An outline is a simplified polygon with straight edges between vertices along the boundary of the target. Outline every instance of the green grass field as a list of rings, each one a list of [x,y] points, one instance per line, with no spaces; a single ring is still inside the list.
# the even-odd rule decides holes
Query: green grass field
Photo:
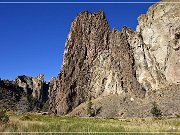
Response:
[[[115,132],[128,132],[139,132],[138,135],[141,132],[168,132],[166,133],[161,133],[164,134],[170,134],[170,132],[179,132],[180,135],[180,118],[173,118],[169,119],[165,118],[160,119],[146,118],[142,118],[116,119],[91,118],[66,117],[51,116],[45,115],[35,114],[17,115],[13,113],[8,113],[10,120],[7,124],[1,124],[0,127],[0,132]],[[30,134],[34,134],[32,133],[27,133]],[[101,133],[104,134],[108,134],[106,133]],[[71,134],[73,133],[69,133],[67,134]],[[44,134],[46,133],[41,133]]]

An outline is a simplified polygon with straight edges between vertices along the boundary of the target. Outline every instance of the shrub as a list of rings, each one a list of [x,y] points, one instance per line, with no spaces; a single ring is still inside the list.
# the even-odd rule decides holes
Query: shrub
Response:
[[[153,106],[151,110],[151,112],[153,116],[154,117],[158,118],[162,116],[162,112],[161,111],[158,107],[157,103],[155,102],[152,103]]]
[[[27,115],[23,115],[20,119],[20,120],[27,121],[31,121],[33,119],[31,118]]]
[[[43,112],[47,112],[49,108],[49,101],[47,100],[43,105],[42,110]]]
[[[3,123],[4,124],[8,122],[9,120],[9,116],[7,115],[5,110],[0,110],[0,123]]]
[[[94,115],[94,109],[92,107],[93,103],[92,103],[91,99],[88,100],[87,109],[87,114],[89,117],[93,117]]]

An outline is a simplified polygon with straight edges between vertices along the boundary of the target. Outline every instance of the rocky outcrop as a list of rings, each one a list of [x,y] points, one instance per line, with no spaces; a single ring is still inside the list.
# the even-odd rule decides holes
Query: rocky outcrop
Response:
[[[33,96],[31,97],[34,98],[34,99],[42,102],[47,100],[48,98],[48,91],[49,87],[48,83],[44,82],[44,75],[40,74],[38,76],[34,77],[30,77],[23,75],[25,76],[18,76],[15,81],[18,86],[23,88],[25,92]]]
[[[59,83],[57,78],[53,77],[50,82],[49,87],[49,95],[48,93],[49,101],[49,112],[52,114],[57,114],[57,108],[56,110],[57,105],[56,107],[57,103],[57,91],[59,88]]]
[[[93,66],[91,67],[91,71],[92,75],[91,78],[90,89],[91,95],[95,98],[99,97],[100,96],[104,96],[112,94],[117,94],[119,95],[123,93],[130,93],[139,97],[142,97],[144,94],[144,92],[140,85],[136,79],[135,65],[132,50],[130,45],[128,42],[127,37],[125,31],[126,27],[121,32],[115,29],[110,33],[109,34],[109,39],[108,50],[102,51],[93,62]]]
[[[126,26],[120,31],[114,28],[111,32],[103,10],[96,13],[82,12],[76,17],[72,23],[68,37],[66,41],[63,60],[60,72],[58,76],[53,78],[49,83],[44,82],[43,74],[36,77],[18,76],[15,81],[0,81],[0,107],[9,108],[23,112],[39,110],[48,99],[49,103],[49,111],[51,114],[75,116],[87,116],[87,105],[90,100],[92,101],[92,107],[94,111],[94,115],[100,117],[143,117],[152,116],[151,111],[152,102],[156,102],[159,106],[164,116],[180,116],[180,94],[176,94],[180,92],[180,24],[180,4],[174,4],[172,0],[162,0],[162,1],[150,7],[146,14],[141,15],[138,19],[139,23],[135,32]]]
[[[17,110],[17,104],[20,100],[23,93],[23,89],[17,85],[16,86],[15,82],[7,80],[0,80],[0,109],[4,109],[13,110],[13,111]]]
[[[22,97],[21,101],[20,99],[20,103],[18,107],[18,108],[20,112],[23,110],[24,106],[29,106],[24,108],[27,108],[27,111],[34,111],[38,110],[42,108],[44,103],[48,100],[48,94],[49,84],[45,82],[44,81],[44,75],[40,74],[38,76],[34,77],[22,76],[18,76],[15,81],[18,86],[23,88],[24,90],[24,96],[28,98],[24,98]],[[26,104],[24,105],[21,107],[22,104]],[[25,111],[24,111],[22,112],[27,112]]]
[[[64,54],[63,62],[60,73],[56,81],[52,81],[50,93],[56,93],[55,99],[51,99],[55,101],[55,104],[50,104],[51,111],[60,114],[65,114],[69,112],[81,103],[88,99],[91,79],[91,75],[90,70],[92,66],[92,63],[97,56],[100,52],[108,49],[108,40],[109,28],[104,14],[101,10],[99,13],[91,14],[93,13],[84,12],[80,13],[72,23],[70,31],[66,42]],[[51,106],[55,106],[55,110],[51,109]]]
[[[172,83],[177,84],[180,82],[180,54],[180,23],[179,25],[180,17],[180,4],[175,4],[171,1],[166,0],[162,2],[172,2],[170,3],[163,3],[155,4],[151,6],[146,14],[142,15],[138,18],[139,24],[137,27],[137,32],[134,32],[135,37],[131,35],[134,38],[131,44],[135,48],[136,60],[138,79],[141,84],[142,82],[144,86],[148,84],[153,89],[158,89]],[[137,43],[133,45],[133,41]],[[137,56],[140,52],[141,56]]]
[[[44,83],[44,78],[42,74],[41,74],[36,77],[20,76],[19,76],[14,80],[16,81],[1,80],[0,87],[1,96],[0,101],[4,107],[2,108],[9,109],[15,111],[16,111],[19,113],[24,113],[30,111],[36,111],[40,109],[42,109],[43,105],[48,99],[48,94],[49,84],[45,82]],[[8,103],[4,102],[7,101]]]
[[[179,91],[179,85],[178,85],[180,78],[179,72],[180,62],[179,54],[180,48],[180,28],[179,24],[180,18],[180,4],[169,3],[173,1],[164,0],[165,3],[160,2],[151,6],[146,14],[142,15],[138,18],[139,23],[135,32],[129,28],[125,27],[120,31],[114,29],[111,33],[103,11],[97,13],[81,12],[72,23],[65,47],[63,62],[59,76],[51,81],[49,93],[50,102],[50,112],[56,114],[64,114],[86,116],[83,110],[86,110],[82,106],[87,103],[88,99],[91,99],[95,105],[93,106],[103,109],[97,116],[110,116],[127,117],[136,116],[140,117],[151,116],[149,111],[151,103],[155,101],[160,104],[170,109],[171,111],[162,109],[165,115],[172,114],[173,110],[171,107],[173,103],[175,108],[180,108],[176,103],[179,102],[178,97],[173,94],[165,95],[170,91],[173,93]],[[169,99],[169,104],[165,104],[168,97]],[[115,111],[109,111],[113,109]]]
[[[128,42],[125,31],[121,32],[115,29],[111,32],[110,32],[108,24],[104,14],[101,10],[97,13],[93,13],[85,12],[80,13],[72,23],[71,27],[65,47],[63,62],[60,73],[58,78],[52,80],[50,86],[50,93],[52,93],[50,96],[50,111],[56,114],[66,114],[72,111],[76,107],[90,98],[93,99],[97,98],[101,96],[106,96],[112,94],[130,93],[134,96],[140,97],[144,96],[145,93],[136,79],[135,65],[132,50],[130,45]]]
[[[157,62],[154,58],[150,53],[146,45],[143,41],[142,35],[140,33],[132,31],[129,27],[128,29],[125,29],[128,39],[128,41],[131,46],[132,47],[135,61],[136,73],[136,77],[139,83],[147,90],[151,89],[155,89],[159,88],[163,86],[165,82],[165,77],[163,73],[160,70],[159,66]]]

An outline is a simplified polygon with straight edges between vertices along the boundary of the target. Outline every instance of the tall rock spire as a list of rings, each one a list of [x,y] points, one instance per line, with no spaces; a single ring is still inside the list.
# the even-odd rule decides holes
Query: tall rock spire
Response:
[[[57,79],[51,83],[52,88],[50,91],[55,99],[50,97],[50,112],[60,114],[66,114],[82,103],[86,101],[90,98],[93,99],[97,98],[101,96],[106,96],[112,94],[131,93],[135,93],[139,96],[145,94],[137,93],[141,90],[140,85],[137,81],[135,77],[134,61],[132,51],[130,46],[128,43],[125,33],[121,32],[117,30],[110,32],[108,23],[103,12],[100,11],[96,13],[81,12],[75,19],[72,23],[65,47],[63,62],[60,73]]]

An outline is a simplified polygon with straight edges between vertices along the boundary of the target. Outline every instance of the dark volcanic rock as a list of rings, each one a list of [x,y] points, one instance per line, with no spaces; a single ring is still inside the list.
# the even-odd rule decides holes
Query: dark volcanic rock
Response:
[[[23,93],[23,89],[16,84],[12,81],[4,80],[0,80],[0,108],[3,109],[7,109],[15,111],[17,109],[16,106],[17,108],[17,103],[19,102],[21,97]]]
[[[1,108],[7,109],[11,110],[16,111],[19,113],[23,113],[31,111],[35,111],[41,109],[46,101],[48,100],[48,94],[49,84],[45,82],[44,81],[43,75],[40,74],[39,76],[32,78],[34,77],[22,76],[18,76],[15,81],[1,80],[0,83],[0,98]]]

